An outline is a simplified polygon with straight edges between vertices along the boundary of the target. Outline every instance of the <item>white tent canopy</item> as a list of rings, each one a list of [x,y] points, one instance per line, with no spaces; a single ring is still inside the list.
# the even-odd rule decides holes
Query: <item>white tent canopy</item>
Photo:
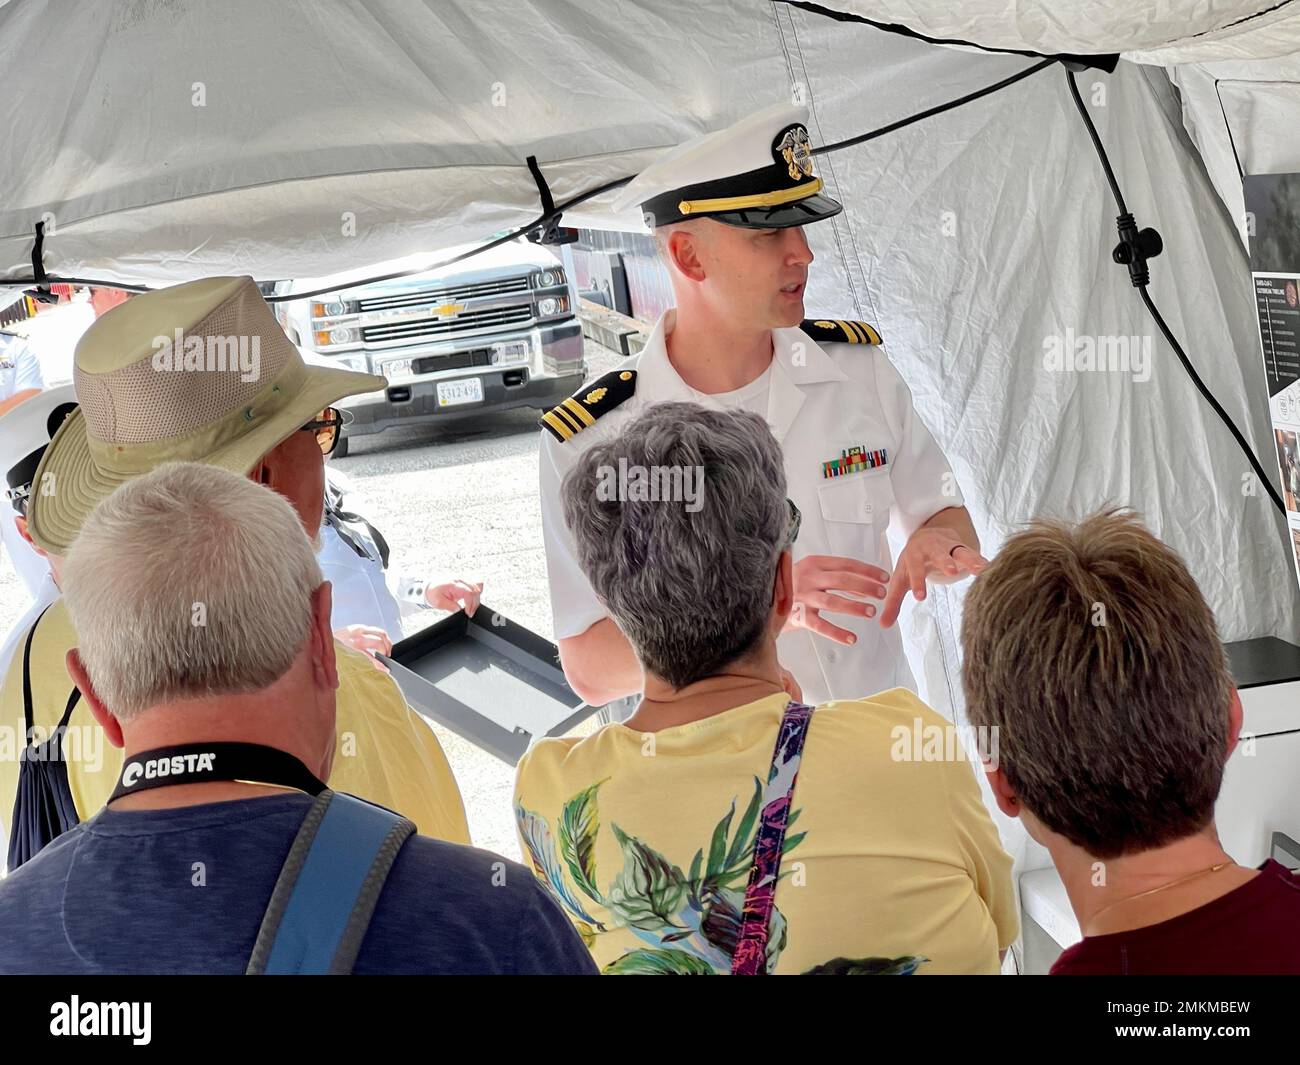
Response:
[[[768,0],[620,0],[579,6],[562,0],[335,0],[271,4],[250,0],[110,0],[78,6],[14,0],[0,3],[0,71],[8,135],[0,161],[0,279],[29,277],[33,227],[46,220],[45,269],[59,276],[160,284],[237,271],[263,279],[317,276],[474,240],[532,222],[541,202],[524,160],[535,155],[558,202],[637,171],[664,148],[793,94],[810,105],[813,142],[828,145],[991,85],[1035,63],[1034,57],[981,49],[1123,56],[1113,74],[1086,69],[1078,80],[1132,211],[1163,234],[1166,253],[1152,262],[1151,294],[1208,384],[1272,474],[1275,470],[1242,227],[1241,173],[1300,170],[1300,5],[1269,1],[1129,3],[1095,0],[1069,8],[1043,0],[827,2],[823,6],[961,45],[942,46]],[[989,551],[1033,515],[1077,516],[1107,501],[1131,505],[1189,561],[1229,640],[1271,634],[1300,642],[1293,566],[1280,519],[1265,494],[1243,495],[1247,461],[1192,386],[1111,255],[1116,211],[1058,64],[1001,91],[856,147],[818,157],[819,172],[846,212],[808,230],[815,253],[808,312],[873,321],[955,469]],[[1075,334],[1151,338],[1151,375],[1045,372],[1045,340]],[[960,713],[952,629],[961,594],[939,594],[912,622],[926,647],[924,693],[943,710]],[[565,215],[565,224],[606,227],[636,223],[611,216],[598,198]]]

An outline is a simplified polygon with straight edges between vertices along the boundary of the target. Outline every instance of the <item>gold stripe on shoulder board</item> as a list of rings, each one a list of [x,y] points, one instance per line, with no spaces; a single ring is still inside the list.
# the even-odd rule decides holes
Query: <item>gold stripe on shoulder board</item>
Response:
[[[577,418],[579,423],[579,429],[583,426],[589,426],[595,423],[595,417],[573,397],[569,397],[564,400],[560,406]]]
[[[567,400],[552,409],[558,418],[571,428],[575,433],[580,431],[585,427],[585,423],[570,410],[566,407]]]
[[[549,426],[560,436],[561,440],[566,441],[574,435],[575,430],[571,428],[556,415],[559,408],[554,408],[542,416],[542,421]]]

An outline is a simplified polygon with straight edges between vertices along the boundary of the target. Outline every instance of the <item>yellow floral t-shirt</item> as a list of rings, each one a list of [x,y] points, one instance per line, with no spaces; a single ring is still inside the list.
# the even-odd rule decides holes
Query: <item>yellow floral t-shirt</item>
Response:
[[[998,955],[1018,934],[1010,861],[981,799],[974,766],[957,743],[927,742],[949,724],[907,690],[895,689],[867,699],[826,703],[813,712],[795,787],[767,949],[769,973],[997,973]],[[645,734],[614,723],[587,737],[541,740],[520,762],[516,784],[516,817],[523,850],[538,876],[566,910],[605,973],[729,973],[752,856],[761,793],[787,697],[779,694],[685,725]]]

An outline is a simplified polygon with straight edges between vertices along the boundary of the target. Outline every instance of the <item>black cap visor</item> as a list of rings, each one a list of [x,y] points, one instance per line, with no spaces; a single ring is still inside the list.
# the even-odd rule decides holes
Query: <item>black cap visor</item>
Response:
[[[842,211],[842,204],[828,196],[818,193],[804,199],[768,208],[758,208],[697,215],[690,217],[705,217],[733,226],[756,229],[775,229],[801,226],[833,217]]]

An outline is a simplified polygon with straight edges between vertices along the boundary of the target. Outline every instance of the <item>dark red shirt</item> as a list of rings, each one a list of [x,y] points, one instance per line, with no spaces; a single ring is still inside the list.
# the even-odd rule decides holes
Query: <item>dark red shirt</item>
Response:
[[[1300,879],[1272,858],[1260,866],[1260,874],[1242,886],[1198,908],[1157,924],[1115,933],[1088,937],[1064,951],[1050,971],[1051,975],[1300,974]]]

